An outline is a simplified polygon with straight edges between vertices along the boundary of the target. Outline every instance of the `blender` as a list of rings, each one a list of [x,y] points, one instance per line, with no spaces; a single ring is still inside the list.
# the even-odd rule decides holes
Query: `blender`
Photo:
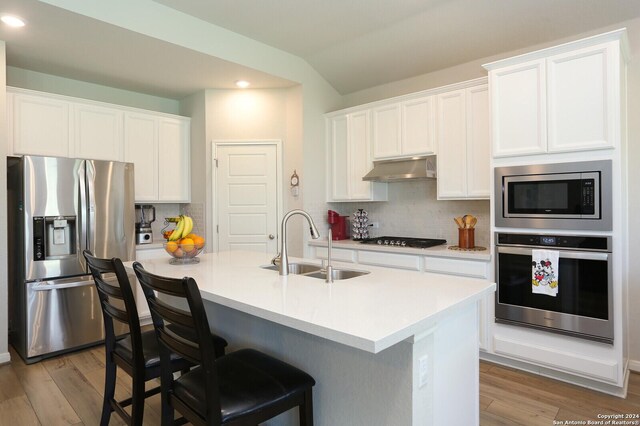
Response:
[[[136,230],[136,244],[148,244],[153,242],[151,223],[154,222],[156,218],[155,213],[155,207],[152,205],[136,205],[135,208],[136,218],[136,222],[135,226]]]

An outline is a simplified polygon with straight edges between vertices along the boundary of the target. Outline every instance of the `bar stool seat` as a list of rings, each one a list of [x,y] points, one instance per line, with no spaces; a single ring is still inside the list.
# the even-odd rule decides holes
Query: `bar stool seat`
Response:
[[[157,340],[154,329],[141,333],[143,355],[145,368],[149,368],[160,367],[160,358]],[[133,348],[130,334],[116,342],[114,352],[124,359],[133,359]],[[224,349],[227,345],[226,340],[212,333],[212,338],[214,342],[214,347],[216,351],[222,351],[214,355],[217,357],[224,355]],[[171,362],[174,363],[182,359],[179,355],[171,352]],[[159,375],[154,376],[159,378]]]
[[[305,389],[314,386],[315,382],[311,376],[301,370],[272,357],[253,349],[243,349],[228,354],[216,361],[215,365],[217,370],[220,389],[225,389],[220,394],[220,402],[223,424],[230,423],[239,418],[249,416],[255,412],[266,410],[297,393],[303,393]],[[202,367],[197,367],[174,381],[173,394],[203,417],[206,417],[206,405],[205,378]]]

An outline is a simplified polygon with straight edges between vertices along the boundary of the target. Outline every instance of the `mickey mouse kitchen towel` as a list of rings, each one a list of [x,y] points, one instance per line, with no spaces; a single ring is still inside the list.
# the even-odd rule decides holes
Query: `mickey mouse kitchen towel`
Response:
[[[559,257],[559,252],[554,250],[538,250],[534,249],[532,252],[532,293],[543,294],[555,297],[558,293]]]

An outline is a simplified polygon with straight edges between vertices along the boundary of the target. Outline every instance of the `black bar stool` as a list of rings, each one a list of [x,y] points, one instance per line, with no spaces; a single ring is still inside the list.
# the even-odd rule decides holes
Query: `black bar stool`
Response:
[[[161,376],[162,398],[162,425],[182,424],[187,421],[195,425],[256,425],[297,406],[301,425],[313,426],[312,391],[315,381],[311,376],[299,369],[254,349],[241,349],[216,359],[209,354],[213,351],[210,339],[205,339],[209,329],[209,325],[200,292],[195,281],[188,277],[180,279],[163,277],[147,272],[140,263],[134,262],[133,267],[148,301],[157,338],[160,344],[160,356],[163,367]],[[192,370],[175,379],[168,368],[172,351],[197,364]],[[171,295],[180,309],[161,300],[161,295]],[[174,409],[184,417],[174,422]],[[195,330],[195,340],[193,333],[184,330]],[[158,292],[158,299],[153,291]]]
[[[105,259],[97,258],[86,249],[83,253],[94,279],[101,304],[104,319],[106,367],[101,426],[108,425],[112,411],[116,411],[128,425],[143,425],[144,399],[160,392],[159,386],[145,392],[145,382],[161,376],[161,366],[158,345],[154,330],[142,332],[131,285],[124,267],[120,259]],[[132,377],[132,397],[118,402],[114,398],[117,366]],[[186,372],[194,364],[176,354],[170,354],[168,367],[171,372],[178,371]],[[219,356],[224,355],[227,342],[223,338],[213,335],[211,340],[212,352]],[[113,319],[128,324],[129,332],[124,338],[116,338]],[[131,405],[131,414],[127,413],[124,408]],[[115,283],[111,274],[115,274]]]

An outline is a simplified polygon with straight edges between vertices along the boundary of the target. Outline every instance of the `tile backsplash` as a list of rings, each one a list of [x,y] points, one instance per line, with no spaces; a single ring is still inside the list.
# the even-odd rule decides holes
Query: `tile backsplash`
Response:
[[[388,192],[389,196],[386,202],[327,203],[328,209],[334,210],[343,215],[352,216],[353,212],[361,208],[368,212],[370,222],[376,222],[380,225],[378,229],[370,228],[370,237],[387,235],[396,236],[446,239],[449,245],[456,245],[458,241],[458,229],[453,217],[469,214],[476,216],[478,220],[475,233],[475,245],[488,247],[490,239],[490,205],[489,200],[437,200],[437,183],[434,179],[427,181],[410,181],[389,183]],[[326,210],[324,215],[326,223]]]

